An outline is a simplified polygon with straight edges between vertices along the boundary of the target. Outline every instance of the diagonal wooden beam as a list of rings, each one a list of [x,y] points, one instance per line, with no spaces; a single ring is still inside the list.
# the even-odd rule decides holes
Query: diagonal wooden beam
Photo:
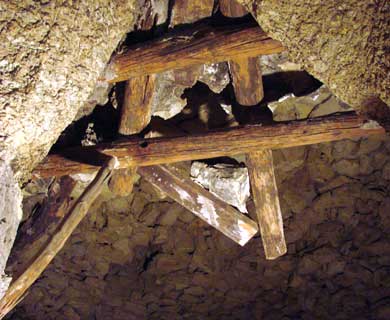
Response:
[[[385,129],[376,123],[353,113],[336,115],[300,121],[296,121],[267,125],[259,125],[222,129],[206,133],[189,136],[157,138],[121,141],[89,147],[79,147],[65,150],[60,154],[49,155],[36,169],[33,173],[35,177],[45,177],[66,175],[83,172],[95,172],[102,163],[101,154],[118,157],[121,168],[136,166],[143,166],[192,160],[247,153],[261,149],[277,149],[339,140],[349,138],[365,137],[365,136],[385,134]],[[385,124],[387,129],[390,123],[388,119]]]
[[[284,50],[281,43],[268,37],[265,33],[258,25],[252,24],[246,24],[217,27],[203,24],[191,29],[173,33],[162,38],[135,45],[122,53],[115,55],[112,59],[105,73],[105,76],[100,80],[112,83],[126,80],[130,78],[135,77],[152,74],[174,69],[179,69],[200,64],[221,62],[237,58],[249,57],[280,52]]]
[[[254,221],[240,213],[232,207],[221,200],[194,182],[177,167],[172,165],[157,165],[159,166],[140,167],[138,171],[140,175],[170,197],[181,205],[240,245],[245,245],[258,231],[257,225]]]
[[[46,246],[42,250],[35,258],[25,271],[11,284],[4,296],[0,301],[0,320],[19,303],[28,289],[39,277],[48,265],[62,248],[74,230],[86,215],[90,206],[100,193],[104,184],[109,178],[113,170],[118,165],[117,158],[111,158],[100,170],[96,176],[73,206],[63,222],[58,227],[56,231],[48,241]]]
[[[272,150],[262,150],[260,151],[252,152],[246,155],[253,200],[254,200],[256,213],[258,219],[265,255],[267,259],[274,259],[285,254],[287,250],[284,234],[282,217],[274,172]]]

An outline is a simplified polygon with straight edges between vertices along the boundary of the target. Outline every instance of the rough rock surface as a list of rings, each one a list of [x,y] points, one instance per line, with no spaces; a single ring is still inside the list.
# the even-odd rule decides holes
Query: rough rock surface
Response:
[[[98,0],[80,2],[18,1],[1,1],[0,6],[0,72],[1,76],[0,87],[0,168],[0,174],[5,181],[1,183],[2,195],[9,195],[0,199],[1,216],[5,218],[2,228],[7,228],[7,234],[0,236],[9,239],[15,234],[20,210],[19,192],[14,189],[14,179],[20,182],[26,179],[30,171],[47,153],[60,134],[75,117],[79,109],[93,92],[98,78],[115,48],[133,24],[133,13],[138,9],[138,2],[131,0],[109,2]],[[7,241],[7,245],[1,251],[1,259],[6,259],[12,241]],[[5,262],[0,261],[0,271]]]
[[[349,140],[274,151],[275,168],[284,222],[288,254],[274,261],[265,260],[261,240],[258,235],[244,247],[239,246],[169,199],[161,200],[150,185],[141,179],[130,196],[114,198],[107,188],[61,252],[33,287],[30,293],[20,305],[11,319],[244,319],[389,319],[390,271],[390,237],[388,231],[390,227],[390,138],[373,138],[367,139]],[[347,169],[352,163],[355,169]]]
[[[290,94],[281,98],[277,101],[268,104],[268,108],[272,111],[274,120],[277,121],[298,120],[323,116],[339,112],[353,111],[353,109],[346,104],[342,102],[330,92],[330,90],[324,86],[323,86],[311,93],[301,97],[297,97],[293,94]]]
[[[155,85],[155,89],[152,100],[152,115],[167,119],[171,118],[181,112],[187,103],[186,99],[182,97],[185,89],[192,87],[197,81],[207,84],[212,91],[219,94],[229,83],[230,79],[226,61],[221,63],[202,65],[179,70],[171,70],[156,75]]]
[[[318,0],[314,1],[300,0],[238,0],[247,6],[263,29],[272,37],[282,42],[287,48],[292,61],[299,64],[311,74],[328,86],[333,93],[345,102],[356,108],[360,108],[372,98],[378,97],[390,107],[390,77],[388,76],[390,68],[390,2],[385,0],[376,1],[354,0],[347,1],[339,0],[326,1]]]

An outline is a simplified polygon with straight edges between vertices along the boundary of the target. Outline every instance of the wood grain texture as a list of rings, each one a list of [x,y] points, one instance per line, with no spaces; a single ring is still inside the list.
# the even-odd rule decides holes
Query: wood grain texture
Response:
[[[287,252],[287,249],[284,235],[282,214],[281,212],[278,193],[274,171],[272,151],[268,149],[249,153],[246,156],[252,195],[254,202],[258,219],[262,240],[266,258],[270,260],[275,259]]]
[[[262,29],[257,25],[250,24],[219,27],[212,27],[204,24],[188,30],[180,31],[162,38],[146,42],[129,48],[123,52],[113,57],[106,71],[105,75],[101,80],[112,83],[127,80],[133,77],[148,75],[174,69],[182,69],[191,66],[200,64],[221,62],[237,58],[249,57],[280,52],[284,50],[281,43],[268,37]]]
[[[121,110],[121,114],[119,126],[119,133],[125,135],[130,135],[139,133],[149,124],[152,112],[152,98],[155,85],[155,78],[154,74],[149,76],[141,76],[130,79],[126,82],[123,104]]]
[[[250,58],[240,58],[233,60],[229,61],[229,67],[233,85],[235,96],[238,103],[244,106],[252,106],[257,104],[263,99],[264,95],[262,78],[261,67],[257,58],[258,57],[252,57]]]
[[[203,18],[209,17],[212,15],[214,4],[214,0],[198,0],[194,1],[182,0],[174,0],[172,8],[170,27],[175,26],[181,24],[192,23]]]
[[[88,186],[80,197],[71,209],[69,213],[45,246],[28,267],[10,286],[0,302],[0,320],[19,303],[29,288],[38,278],[48,265],[62,248],[69,237],[87,213],[90,206],[100,193],[104,183],[108,180],[113,170],[118,164],[117,159],[111,158],[99,171],[95,178]]]
[[[123,135],[133,135],[142,131],[149,123],[151,119],[152,109],[152,98],[155,87],[155,75],[151,75],[149,76],[141,76],[129,79],[126,83],[125,90],[118,132]],[[110,191],[119,196],[126,196],[132,193],[137,167],[129,167],[131,168],[120,169],[115,171],[108,183]]]
[[[235,0],[219,0],[220,11],[224,16],[234,18],[242,17],[248,14],[248,12],[245,8],[244,6],[243,6]]]
[[[157,165],[159,166],[140,167],[138,171],[140,175],[174,200],[193,213],[201,219],[215,228],[243,247],[258,231],[257,225],[254,221],[240,213],[235,209],[218,198],[194,182],[178,168],[172,165]]]
[[[217,157],[221,156],[242,154],[263,149],[277,149],[289,147],[306,145],[343,139],[385,134],[385,129],[377,124],[369,121],[365,118],[351,113],[298,121],[294,121],[269,125],[259,125],[222,129],[202,134],[178,137],[167,137],[122,141],[88,147],[79,147],[65,150],[60,154],[49,155],[33,172],[33,176],[42,177],[59,176],[83,172],[93,172],[97,170],[107,155],[117,157],[121,168],[136,166],[143,166]]]

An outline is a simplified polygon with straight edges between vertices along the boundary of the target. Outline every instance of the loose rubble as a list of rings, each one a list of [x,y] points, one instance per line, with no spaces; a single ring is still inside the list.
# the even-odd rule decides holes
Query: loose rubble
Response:
[[[256,236],[242,248],[168,198],[162,200],[152,187],[142,179],[135,185],[133,194],[125,197],[114,197],[107,188],[91,209],[89,214],[17,309],[11,319],[272,319],[290,318],[313,319],[389,319],[390,239],[389,233],[390,187],[390,138],[373,138],[349,140],[274,151],[275,169],[288,247],[287,255],[273,261],[265,260],[260,237]]]

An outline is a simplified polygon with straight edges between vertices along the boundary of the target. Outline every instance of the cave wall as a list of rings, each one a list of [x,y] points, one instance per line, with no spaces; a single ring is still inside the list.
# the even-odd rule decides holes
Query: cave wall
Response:
[[[73,120],[79,109],[90,99],[99,76],[120,41],[134,24],[133,13],[140,10],[138,2],[133,0],[105,1],[101,0],[81,1],[21,1],[1,1],[0,6],[0,41],[1,45],[0,54],[0,186],[0,218],[2,222],[0,229],[0,241],[2,245],[0,257],[0,270],[1,274],[11,248],[21,216],[21,194],[17,184],[29,178],[29,172],[41,161],[60,134]]]
[[[291,60],[299,64],[307,71],[328,86],[334,94],[350,105],[358,109],[374,108],[373,103],[379,98],[390,107],[390,79],[389,75],[390,67],[390,2],[386,0],[350,0],[346,1],[340,0],[323,1],[317,0],[237,0],[245,5],[254,16],[263,29],[272,37],[282,42],[288,50]]]
[[[244,247],[239,246],[169,199],[161,197],[150,184],[141,179],[135,186],[133,194],[127,197],[114,197],[107,188],[57,257],[34,285],[30,293],[9,318],[16,319],[248,319],[390,319],[390,313],[390,215],[390,137],[372,137],[368,139],[351,140],[273,151],[275,166],[288,247],[288,254],[274,261],[265,260],[261,240],[258,235]]]

